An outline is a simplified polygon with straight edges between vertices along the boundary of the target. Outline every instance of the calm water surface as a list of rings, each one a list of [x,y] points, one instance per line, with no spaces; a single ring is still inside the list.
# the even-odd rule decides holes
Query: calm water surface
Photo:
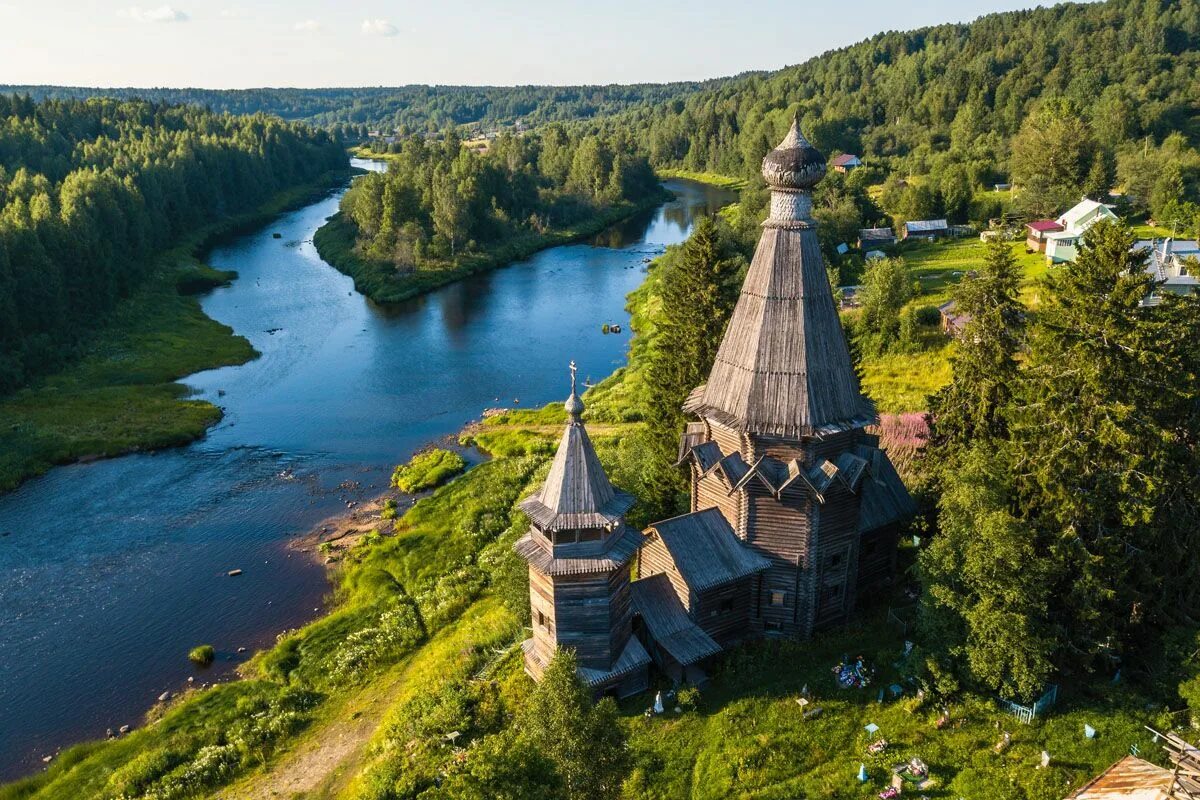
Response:
[[[277,633],[316,617],[328,588],[323,568],[287,551],[287,540],[385,485],[391,467],[431,440],[453,433],[488,406],[538,406],[566,395],[568,360],[577,360],[582,374],[599,381],[624,362],[629,336],[624,297],[644,279],[644,259],[685,238],[696,215],[713,212],[733,198],[729,193],[690,182],[668,181],[676,200],[602,234],[590,244],[557,247],[500,270],[481,275],[396,308],[380,309],[354,291],[352,281],[322,262],[311,243],[312,234],[337,208],[336,194],[212,251],[210,264],[239,272],[238,280],[203,299],[204,311],[248,338],[263,356],[245,365],[197,373],[184,382],[225,410],[225,418],[204,439],[188,447],[60,468],[0,499],[0,569],[0,778],[12,778],[41,768],[41,755],[136,721],[161,692],[182,688],[191,674],[199,682],[225,678],[248,653],[272,643]],[[196,670],[185,660],[188,649],[203,642],[215,645],[219,661],[209,670]],[[623,324],[620,335],[601,335],[604,322]]]

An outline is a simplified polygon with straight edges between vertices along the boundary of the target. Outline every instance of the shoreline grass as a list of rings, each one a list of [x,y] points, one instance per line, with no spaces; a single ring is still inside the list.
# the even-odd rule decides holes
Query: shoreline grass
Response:
[[[654,171],[660,179],[683,179],[706,184],[733,191],[739,191],[747,186],[749,182],[747,179],[730,176],[717,173],[670,168],[659,168]]]
[[[131,297],[121,303],[94,333],[84,354],[57,372],[38,378],[20,390],[0,398],[0,492],[6,492],[58,465],[191,443],[221,419],[220,409],[208,402],[187,398],[188,389],[176,380],[202,370],[245,363],[258,355],[246,339],[204,314],[196,295],[237,278],[234,272],[215,270],[201,260],[214,245],[260,226],[287,210],[302,206],[344,182],[349,170],[335,170],[308,184],[283,192],[255,211],[211,223],[157,257],[157,269]]]

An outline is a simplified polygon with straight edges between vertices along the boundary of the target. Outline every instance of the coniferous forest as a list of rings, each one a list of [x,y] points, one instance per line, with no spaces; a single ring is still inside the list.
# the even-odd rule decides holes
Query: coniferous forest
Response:
[[[128,297],[146,276],[154,255],[205,223],[255,208],[279,191],[311,180],[346,163],[342,146],[330,133],[264,116],[234,117],[191,107],[101,99],[33,102],[29,97],[11,96],[0,100],[0,393],[20,385],[29,375],[46,372],[62,362],[124,297]]]
[[[413,135],[387,147],[381,155],[388,160],[387,172],[367,174],[355,182],[342,200],[339,220],[351,226],[357,257],[349,257],[328,244],[328,229],[317,239],[324,256],[336,265],[353,273],[365,292],[377,300],[392,300],[473,258],[499,247],[509,259],[518,254],[502,248],[524,241],[540,247],[553,241],[553,235],[583,225],[587,230],[622,213],[628,213],[663,196],[657,180],[645,157],[638,154],[627,136],[570,135],[555,123],[538,132],[523,136],[503,135],[492,141],[483,155],[467,149],[453,130],[437,143]]]

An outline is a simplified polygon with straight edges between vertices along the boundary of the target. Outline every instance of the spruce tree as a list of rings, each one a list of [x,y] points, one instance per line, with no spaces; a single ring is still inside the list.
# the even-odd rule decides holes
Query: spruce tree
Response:
[[[955,312],[968,318],[959,335],[957,348],[951,360],[953,381],[930,399],[931,445],[928,452],[931,467],[948,462],[954,452],[981,438],[991,440],[1002,437],[1005,432],[1005,417],[1018,371],[1016,356],[1021,343],[1023,308],[1018,297],[1020,273],[1010,244],[997,237],[989,241],[984,262],[977,275],[965,277],[955,291]]]
[[[1200,299],[1171,297],[1158,306],[1145,303],[1156,287],[1143,266],[1145,254],[1132,251],[1134,235],[1124,226],[1100,221],[1085,234],[1078,259],[1054,278],[1049,305],[1040,311],[1012,429],[1013,444],[1020,456],[1014,475],[1017,508],[1051,546],[1046,556],[1058,573],[1051,613],[1060,631],[1064,659],[1082,668],[1100,666],[1099,655],[1111,661],[1146,631],[1139,629],[1144,621],[1194,613],[1197,596],[1194,552],[1200,515],[1197,506],[1197,398],[1200,394],[1200,348],[1194,335],[1200,322]]]
[[[661,308],[654,318],[655,330],[645,376],[648,393],[647,428],[652,444],[653,462],[646,467],[649,472],[648,489],[654,496],[648,501],[669,515],[677,510],[675,498],[684,487],[681,472],[673,466],[678,454],[678,442],[685,424],[682,406],[689,393],[707,378],[737,296],[737,277],[741,261],[728,238],[713,219],[706,217],[698,222],[689,238],[678,251],[665,256],[660,267]]]

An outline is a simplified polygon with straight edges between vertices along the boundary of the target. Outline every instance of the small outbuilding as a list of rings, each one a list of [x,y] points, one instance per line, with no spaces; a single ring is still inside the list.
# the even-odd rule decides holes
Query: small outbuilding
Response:
[[[862,250],[875,249],[890,246],[895,244],[896,238],[892,228],[888,227],[859,229],[858,247]]]
[[[943,332],[952,337],[957,337],[970,320],[970,314],[958,313],[956,301],[951,300],[938,306],[941,328]]]
[[[1044,219],[1030,222],[1025,225],[1027,231],[1026,238],[1026,249],[1032,252],[1046,252],[1047,237],[1051,234],[1060,232],[1064,229],[1063,225],[1055,220]]]
[[[910,221],[905,223],[903,235],[903,239],[921,239],[930,241],[951,235],[950,227],[946,219],[935,219],[933,220],[926,220]]]

